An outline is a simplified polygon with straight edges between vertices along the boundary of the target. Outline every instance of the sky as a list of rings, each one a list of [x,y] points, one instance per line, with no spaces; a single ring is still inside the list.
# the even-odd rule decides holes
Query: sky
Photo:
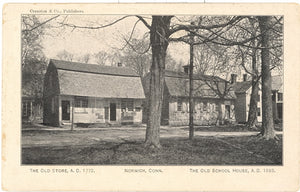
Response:
[[[46,34],[43,38],[42,45],[44,49],[43,50],[47,58],[56,58],[57,54],[62,51],[65,50],[75,55],[75,57],[79,57],[89,53],[90,55],[100,51],[104,51],[108,53],[117,52],[126,44],[124,38],[128,39],[137,20],[137,17],[129,17],[109,27],[98,29],[76,29],[69,27],[58,27],[58,22],[62,22],[82,26],[99,26],[104,25],[123,17],[119,16],[87,15],[71,15],[67,16],[62,16],[48,24],[52,26],[52,28],[47,29]],[[182,43],[171,43],[168,48],[169,54],[178,62],[182,61],[188,63],[189,57],[189,46]],[[149,32],[149,31],[142,22],[138,22],[134,31],[132,37],[137,38],[142,38],[144,34]],[[49,16],[43,16],[42,20],[49,18]],[[152,20],[147,19],[150,25]]]
[[[78,26],[99,26],[106,25],[123,17],[123,15],[62,15],[56,19],[51,21],[42,40],[43,52],[48,59],[58,59],[57,55],[64,50],[74,55],[73,61],[79,61],[75,59],[82,57],[87,54],[93,55],[100,51],[104,51],[110,54],[116,52],[120,52],[126,43],[124,39],[129,39],[131,33],[133,38],[141,39],[149,32],[148,28],[141,22],[135,23],[139,20],[134,16],[128,17],[114,24],[114,25],[99,29],[83,29],[68,27],[62,27],[59,23],[63,22],[68,24],[72,24]],[[189,45],[182,43],[175,43],[171,42],[168,48],[168,52],[177,63],[189,64]],[[184,16],[186,17],[176,17],[171,22],[183,21],[181,20],[190,21],[190,17]],[[44,21],[54,16],[52,15],[43,15],[39,18]],[[145,16],[146,21],[151,25],[151,16]],[[242,78],[243,69],[241,69],[236,73],[240,74],[238,78]],[[95,58],[91,58],[89,63],[94,64],[96,63]],[[227,74],[221,77],[228,79],[231,74]],[[136,23],[136,27],[132,33],[132,30]],[[272,73],[277,74],[275,69]]]

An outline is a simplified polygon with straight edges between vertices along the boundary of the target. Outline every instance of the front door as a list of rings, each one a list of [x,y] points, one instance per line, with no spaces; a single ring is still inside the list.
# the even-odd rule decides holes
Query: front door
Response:
[[[110,103],[110,121],[116,121],[116,103]]]
[[[226,120],[230,119],[230,105],[225,105],[225,119],[228,119]]]
[[[62,120],[70,120],[70,101],[63,100],[62,103]]]

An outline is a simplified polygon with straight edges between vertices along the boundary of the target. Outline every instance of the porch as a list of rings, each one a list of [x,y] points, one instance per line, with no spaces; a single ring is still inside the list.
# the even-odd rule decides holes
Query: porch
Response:
[[[126,98],[122,99],[118,98],[102,98],[90,97],[70,96],[66,96],[62,95],[58,97],[59,103],[59,119],[60,125],[73,123],[77,124],[81,123],[86,124],[103,124],[108,123],[113,125],[126,124],[136,124],[141,123],[142,119],[142,99],[130,99]]]

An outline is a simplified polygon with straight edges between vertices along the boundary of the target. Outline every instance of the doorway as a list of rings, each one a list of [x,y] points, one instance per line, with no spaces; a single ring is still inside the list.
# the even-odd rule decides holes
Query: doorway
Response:
[[[225,119],[228,119],[226,120],[230,119],[230,105],[225,105]]]
[[[62,102],[62,120],[70,120],[70,101],[64,100]]]
[[[116,121],[116,103],[110,103],[110,121]]]

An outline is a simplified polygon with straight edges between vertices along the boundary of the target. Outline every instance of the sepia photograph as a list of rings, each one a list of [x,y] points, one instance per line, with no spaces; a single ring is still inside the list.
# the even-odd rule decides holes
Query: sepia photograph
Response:
[[[9,3],[3,5],[2,36],[2,166],[2,190],[7,191],[198,191],[298,191],[300,186],[299,142],[300,132],[300,66],[300,8],[298,4],[288,3],[104,3],[58,3],[38,4]]]
[[[74,9],[53,14],[39,10],[32,10],[32,14],[21,14],[21,62],[21,112],[20,116],[21,122],[21,165],[27,165],[218,165],[269,165],[284,166],[283,155],[284,60],[283,56],[284,22],[284,15],[129,15],[73,14],[79,11]]]

